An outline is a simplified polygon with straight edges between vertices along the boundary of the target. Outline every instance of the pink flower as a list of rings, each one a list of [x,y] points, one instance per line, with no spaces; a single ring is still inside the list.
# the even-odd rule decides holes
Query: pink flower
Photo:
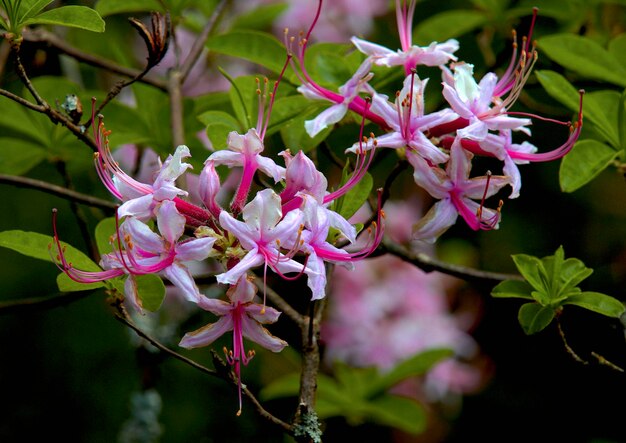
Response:
[[[321,113],[314,119],[305,122],[305,128],[310,137],[314,137],[323,130],[329,126],[340,121],[348,111],[350,103],[363,91],[373,95],[374,91],[367,82],[374,76],[369,72],[371,68],[371,61],[367,58],[360,66],[353,76],[343,85],[339,87],[338,96],[332,97],[335,104],[330,107]],[[306,83],[297,88],[299,92],[309,99],[315,99],[328,100],[328,94],[324,94],[309,83]]]
[[[188,301],[197,302],[201,297],[199,291],[191,274],[184,262],[189,261],[200,261],[206,259],[211,252],[216,238],[212,237],[193,238],[181,241],[185,226],[185,218],[177,210],[174,202],[167,200],[160,203],[156,209],[157,224],[160,235],[151,230],[146,224],[134,217],[128,217],[120,227],[117,241],[119,249],[110,254],[104,255],[102,259],[104,269],[121,269],[130,275],[140,275],[152,273],[159,273],[166,277],[173,285],[177,287]],[[137,298],[133,280],[129,279],[126,284],[126,296],[130,298],[134,306],[141,310],[141,302]]]
[[[459,47],[458,41],[452,39],[440,44],[433,42],[428,47],[421,47],[412,44],[412,34],[413,30],[412,21],[417,0],[409,0],[408,5],[406,0],[396,0],[396,14],[401,46],[401,50],[394,51],[383,46],[354,37],[350,40],[356,47],[371,58],[375,64],[389,67],[394,66],[404,66],[406,76],[418,65],[435,66],[441,66],[452,60],[458,60],[453,54]]]
[[[439,167],[430,165],[423,159],[416,155],[408,155],[408,159],[414,168],[414,181],[436,199],[440,199],[414,227],[414,238],[432,243],[455,222],[459,214],[464,219],[470,228],[474,230],[485,229],[497,229],[500,218],[500,212],[482,206],[485,199],[493,195],[504,186],[510,183],[510,178],[503,176],[486,176],[469,178],[472,154],[462,149],[458,137],[451,147],[450,158],[445,171]],[[476,203],[473,199],[479,199],[481,203]]]
[[[433,163],[438,164],[446,161],[448,156],[431,142],[424,132],[433,127],[447,123],[456,119],[457,115],[448,109],[424,115],[424,91],[428,80],[420,80],[414,72],[404,79],[403,89],[397,95],[394,104],[388,102],[385,95],[375,94],[372,101],[371,112],[381,116],[391,131],[365,144],[364,149],[372,149],[375,143],[377,147],[386,147],[398,149],[406,147]],[[356,143],[346,152],[357,152],[361,147],[362,143]]]
[[[283,217],[280,197],[271,189],[266,189],[257,193],[254,199],[243,208],[243,221],[239,221],[225,211],[221,211],[219,219],[221,227],[237,238],[246,253],[234,266],[225,272],[216,276],[218,283],[236,284],[249,269],[263,264],[281,275],[292,272],[301,273],[305,266],[292,259],[290,255],[286,255],[280,251],[282,245],[295,235],[303,228],[302,223],[303,213],[298,209],[290,211]]]
[[[243,167],[243,171],[241,181],[236,194],[231,205],[234,212],[239,213],[244,206],[256,171],[260,170],[267,175],[272,177],[276,183],[283,179],[285,171],[283,167],[276,165],[274,161],[269,158],[259,155],[264,149],[263,141],[256,129],[252,128],[244,136],[233,131],[229,134],[227,142],[228,150],[220,150],[213,153],[207,160],[212,162],[216,165],[225,165],[229,167],[239,166]]]
[[[227,292],[229,302],[203,297],[198,303],[200,307],[221,317],[218,321],[207,325],[195,331],[186,333],[179,345],[188,349],[207,346],[228,331],[233,331],[233,349],[227,353],[227,359],[230,365],[234,366],[239,386],[239,407],[238,416],[241,412],[241,362],[246,366],[254,355],[254,350],[246,353],[243,340],[244,337],[274,352],[280,352],[288,343],[272,335],[262,325],[276,322],[281,313],[272,308],[253,302],[257,289],[255,285],[243,275],[235,285],[231,286]]]
[[[476,140],[484,140],[490,130],[509,130],[522,131],[530,136],[530,131],[526,126],[532,123],[529,118],[520,118],[510,117],[507,113],[507,109],[513,102],[509,99],[503,100],[495,94],[498,80],[495,74],[489,73],[484,76],[480,83],[476,83],[473,77],[473,65],[462,63],[454,66],[453,82],[443,81],[443,95],[453,109],[461,118],[465,119],[470,123],[465,127],[457,130],[457,135],[461,137]]]

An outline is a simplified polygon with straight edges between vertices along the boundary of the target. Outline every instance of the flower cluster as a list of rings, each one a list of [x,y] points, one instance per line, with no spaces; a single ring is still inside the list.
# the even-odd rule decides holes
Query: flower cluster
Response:
[[[246,364],[255,353],[244,351],[243,336],[276,353],[288,343],[270,334],[261,324],[274,323],[281,313],[255,301],[254,269],[260,268],[265,280],[268,270],[289,281],[306,274],[312,301],[326,296],[326,263],[350,265],[372,253],[382,241],[384,212],[379,208],[377,219],[370,224],[367,244],[360,249],[348,251],[335,245],[339,240],[354,244],[358,235],[357,228],[332,208],[333,202],[344,195],[358,183],[367,170],[372,158],[370,153],[361,150],[352,176],[342,185],[331,192],[326,178],[309,157],[301,151],[293,155],[288,149],[280,153],[284,167],[264,155],[264,138],[277,85],[277,81],[265,114],[264,105],[269,95],[261,95],[257,125],[244,134],[230,132],[225,149],[213,152],[205,161],[194,192],[202,201],[200,205],[190,202],[188,191],[180,188],[176,183],[192,166],[184,160],[192,155],[186,146],[180,145],[159,167],[151,183],[141,182],[127,174],[113,158],[102,116],[92,115],[95,139],[98,149],[94,156],[95,167],[103,184],[121,203],[116,212],[116,231],[111,240],[113,252],[103,255],[100,262],[103,271],[88,272],[75,268],[65,257],[55,225],[56,263],[74,282],[91,283],[125,277],[124,289],[126,300],[141,313],[143,308],[136,278],[146,274],[156,274],[166,278],[188,301],[222,318],[217,321],[185,336],[179,345],[189,348],[209,345],[226,332],[233,330],[233,349],[227,352],[227,360],[233,366],[241,387],[240,364]],[[228,286],[227,301],[212,299],[201,293],[189,268],[190,263],[208,260],[220,262],[224,271],[215,275],[217,282]],[[220,166],[240,170],[239,182],[229,207],[224,209],[218,200],[221,184],[216,168]],[[274,186],[258,187],[253,182],[257,173],[271,177]],[[330,235],[332,229],[339,235]]]
[[[377,213],[367,227],[368,239],[360,248],[344,249],[340,244],[357,244],[358,229],[334,209],[333,203],[354,188],[366,174],[378,147],[393,148],[413,166],[415,183],[439,200],[414,227],[413,238],[433,242],[460,217],[474,230],[498,228],[501,210],[487,208],[484,201],[509,184],[512,198],[518,196],[521,184],[517,164],[558,158],[566,154],[580,133],[581,115],[563,146],[549,153],[537,154],[533,144],[513,142],[515,133],[530,134],[531,118],[510,111],[529,75],[536,55],[530,44],[530,33],[518,52],[516,45],[509,68],[500,78],[489,72],[478,83],[474,78],[472,65],[457,60],[458,41],[454,40],[422,47],[411,44],[412,18],[416,1],[396,1],[401,50],[395,51],[355,37],[352,42],[365,56],[355,75],[335,92],[317,84],[305,68],[306,44],[320,15],[321,0],[312,26],[293,51],[294,41],[286,31],[287,60],[283,73],[291,64],[302,83],[298,90],[308,98],[333,102],[331,106],[304,126],[311,136],[342,120],[349,110],[363,116],[358,141],[345,147],[347,154],[356,156],[351,177],[331,190],[327,178],[304,152],[282,151],[278,160],[266,156],[265,140],[278,81],[271,92],[259,90],[259,110],[256,125],[244,133],[230,132],[225,148],[213,152],[205,161],[195,189],[184,189],[178,184],[191,167],[189,148],[181,145],[160,165],[152,181],[144,182],[129,176],[113,158],[101,116],[92,116],[97,151],[93,159],[102,184],[121,202],[116,214],[116,229],[111,241],[113,252],[101,256],[101,272],[84,272],[67,261],[55,228],[56,264],[76,282],[90,283],[124,277],[125,298],[140,312],[143,308],[136,277],[156,273],[178,288],[186,300],[221,318],[215,322],[184,336],[180,345],[189,348],[207,346],[228,331],[232,331],[233,347],[225,353],[239,381],[241,399],[241,364],[247,364],[255,353],[244,349],[243,336],[276,353],[287,344],[273,335],[262,325],[275,322],[281,313],[255,300],[257,290],[252,281],[256,269],[265,279],[270,271],[285,279],[306,278],[312,301],[326,297],[327,264],[351,265],[374,252],[382,240],[384,215],[379,194]],[[189,268],[190,263],[212,260],[223,267],[215,276],[217,282],[227,286],[226,301],[206,297],[199,289]],[[419,66],[440,67],[442,75],[442,95],[448,107],[428,113],[423,102],[428,79],[418,77]],[[402,87],[393,100],[372,88],[373,66],[402,67],[405,77]],[[503,162],[503,175],[472,176],[472,158],[477,155],[496,157]],[[218,196],[222,187],[217,168],[237,170],[239,180],[230,204],[226,207]],[[380,127],[385,133],[379,137],[363,137],[365,119]],[[189,193],[199,196],[201,204],[191,203]]]
[[[472,230],[496,229],[500,223],[502,199],[496,209],[485,208],[485,201],[507,185],[511,188],[510,199],[520,196],[521,178],[517,165],[558,159],[567,154],[580,134],[582,123],[582,90],[578,118],[575,123],[552,121],[570,127],[570,133],[563,145],[549,152],[537,153],[537,148],[528,141],[513,142],[517,134],[531,135],[532,118],[548,120],[536,115],[509,111],[519,96],[537,58],[537,54],[531,42],[533,28],[537,13],[535,8],[530,31],[519,46],[515,40],[510,64],[500,78],[494,73],[487,73],[479,82],[474,79],[473,65],[459,60],[455,54],[460,44],[454,39],[422,47],[412,44],[412,21],[417,0],[396,0],[396,14],[401,49],[394,50],[354,37],[350,40],[366,57],[352,78],[335,92],[316,83],[305,67],[305,57],[308,40],[319,16],[320,10],[307,34],[298,41],[297,49],[293,49],[295,38],[286,36],[286,43],[295,53],[293,64],[302,83],[299,90],[306,97],[333,102],[331,106],[305,125],[309,135],[314,136],[329,126],[342,120],[349,110],[361,115],[380,127],[384,134],[363,145],[360,141],[345,150],[352,153],[377,147],[393,148],[413,166],[415,183],[439,201],[414,226],[414,239],[432,243],[461,217]],[[370,84],[373,66],[393,67],[402,66],[405,74],[403,86],[391,101],[387,95],[377,92]],[[420,66],[439,67],[442,73],[441,92],[446,108],[426,113],[424,101],[425,88],[429,80],[420,78],[417,72]],[[494,157],[503,162],[502,175],[493,175],[488,170],[482,175],[472,175],[473,156]],[[371,95],[371,106],[367,106],[365,94]]]

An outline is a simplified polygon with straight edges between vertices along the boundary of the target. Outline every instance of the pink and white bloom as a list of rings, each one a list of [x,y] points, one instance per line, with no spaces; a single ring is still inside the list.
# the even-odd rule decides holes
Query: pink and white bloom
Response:
[[[279,311],[267,306],[253,302],[257,289],[255,285],[243,275],[238,282],[227,290],[228,302],[204,297],[197,303],[200,307],[220,317],[218,321],[207,325],[195,331],[186,333],[179,345],[188,349],[208,346],[228,331],[233,331],[233,349],[227,353],[228,363],[234,367],[239,387],[239,416],[242,407],[241,390],[241,364],[247,365],[254,355],[254,351],[246,352],[243,339],[244,337],[274,352],[280,352],[288,343],[272,335],[263,325],[276,322],[280,315]]]
[[[155,210],[157,225],[160,235],[153,231],[144,223],[134,217],[128,217],[120,227],[118,237],[118,243],[119,249],[102,257],[102,264],[105,269],[121,269],[130,275],[161,274],[180,290],[184,297],[189,301],[197,303],[201,296],[197,286],[185,262],[205,260],[211,253],[216,238],[212,237],[193,238],[181,240],[185,227],[185,217],[179,213],[174,202],[167,200],[160,203]],[[127,291],[126,295],[137,308],[141,309],[141,302],[136,297],[136,290],[133,279],[129,279],[126,284]]]
[[[372,63],[370,59],[366,59],[360,66],[353,76],[343,85],[339,87],[338,94],[341,98],[340,102],[336,96],[333,101],[336,103],[321,113],[314,119],[305,122],[305,128],[310,137],[314,137],[327,127],[340,121],[348,111],[350,104],[362,91],[372,95],[375,91],[369,86],[368,81],[373,77],[373,73],[370,73]],[[310,84],[306,83],[297,88],[299,92],[309,99],[324,100],[328,100],[327,94],[324,94]]]
[[[244,249],[248,252],[239,262],[230,269],[216,276],[218,283],[236,284],[246,273],[250,269],[263,264],[281,275],[292,272],[300,273],[305,269],[304,265],[292,259],[290,255],[283,254],[280,250],[283,244],[303,229],[302,223],[303,215],[299,209],[295,209],[289,212],[283,217],[280,197],[271,189],[266,189],[257,193],[254,199],[243,208],[243,221],[238,220],[224,210],[220,214],[219,221],[222,228],[237,238]]]
[[[256,171],[259,170],[273,178],[276,184],[284,178],[285,169],[277,164],[271,159],[260,154],[264,149],[263,141],[256,129],[252,127],[244,136],[233,131],[229,135],[227,141],[228,149],[214,152],[207,160],[212,162],[216,165],[225,165],[229,167],[234,167],[239,166],[243,167],[242,178],[232,204],[233,212],[239,212],[245,203]]]
[[[472,154],[463,149],[458,138],[451,147],[450,158],[445,170],[436,166],[432,166],[418,155],[411,155],[407,158],[414,168],[414,181],[436,199],[440,199],[419,222],[414,224],[413,238],[432,243],[455,222],[459,214],[464,219],[470,228],[474,230],[485,229],[497,229],[500,218],[500,210],[493,210],[483,206],[484,200],[498,192],[502,188],[510,183],[510,178],[503,176],[486,176],[469,178]],[[481,200],[480,204],[473,200]]]
[[[422,47],[412,44],[413,17],[417,0],[396,0],[396,13],[401,49],[394,51],[381,45],[373,43],[354,37],[351,40],[358,50],[369,56],[375,64],[388,67],[397,66],[404,66],[406,76],[418,65],[433,66],[443,66],[451,60],[456,61],[454,54],[459,48],[458,40],[450,39],[443,43],[432,42],[428,47]]]
[[[468,120],[468,125],[456,131],[458,137],[476,140],[484,140],[490,130],[506,130],[521,131],[529,135],[531,130],[525,126],[531,125],[531,120],[527,118],[518,118],[509,116],[506,109],[513,103],[509,100],[503,100],[494,94],[498,83],[497,76],[493,73],[487,73],[477,84],[473,76],[473,64],[461,63],[454,66],[454,75],[452,81],[448,80],[443,82],[443,95],[454,111],[462,118]],[[444,79],[450,76],[444,75]]]
[[[454,121],[459,117],[450,109],[446,109],[425,115],[424,102],[424,92],[428,79],[420,80],[415,73],[411,73],[404,81],[402,90],[396,96],[395,103],[390,103],[385,95],[375,94],[372,101],[371,111],[381,116],[391,131],[365,144],[356,143],[346,152],[357,152],[361,149],[370,149],[374,147],[374,143],[379,147],[386,147],[398,149],[405,147],[433,163],[437,164],[445,162],[448,158],[446,154],[431,142],[424,132],[433,127]]]

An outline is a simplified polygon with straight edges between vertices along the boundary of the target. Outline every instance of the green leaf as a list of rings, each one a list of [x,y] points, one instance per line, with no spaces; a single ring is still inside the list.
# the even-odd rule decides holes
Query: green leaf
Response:
[[[83,29],[94,32],[104,32],[105,28],[105,22],[96,11],[85,6],[79,6],[72,5],[68,6],[64,6],[46,11],[32,18],[26,20],[22,25],[43,24],[56,25]]]
[[[98,250],[99,254],[102,255],[107,254],[113,252],[113,246],[110,242],[112,236],[116,234],[116,222],[115,217],[109,217],[100,221],[95,228],[95,232],[94,236]]]
[[[149,11],[165,12],[163,3],[158,0],[99,0],[95,6],[96,11],[102,16],[112,15],[120,13],[141,12],[151,12]]]
[[[590,276],[593,272],[592,268],[587,268],[581,260],[574,258],[569,258],[563,262],[562,269],[559,276],[561,283],[561,291],[566,292],[574,288],[585,279]]]
[[[165,286],[162,279],[158,275],[152,274],[144,274],[146,275],[135,276],[134,279],[136,285],[138,298],[143,308],[151,312],[157,311],[160,307],[165,297]]]
[[[591,139],[577,141],[572,149],[562,160],[559,172],[559,178],[560,186],[563,192],[573,192],[590,182],[615,160],[619,153],[612,148],[601,142]]]
[[[491,293],[492,296],[496,298],[522,298],[532,300],[534,299],[531,294],[533,289],[527,282],[523,281],[509,280],[505,280],[494,287]]]
[[[301,149],[305,153],[316,147],[327,138],[333,128],[331,127],[326,128],[312,138],[306,132],[304,124],[306,120],[311,120],[329,106],[328,102],[311,102],[311,106],[307,108],[298,116],[286,122],[280,129],[280,134],[286,148],[290,149],[294,152]]]
[[[424,407],[415,400],[410,398],[393,395],[385,395],[371,402],[367,403],[365,407],[368,415],[374,421],[382,425],[393,427],[414,435],[420,434],[425,430],[427,422],[427,415]]]
[[[312,101],[301,95],[292,95],[290,96],[277,98],[273,107],[270,123],[266,132],[266,137],[280,130],[286,125],[304,115],[309,115],[319,109],[319,103],[312,102]]]
[[[53,0],[22,0],[19,10],[18,15],[20,16],[18,20],[21,24],[27,19],[36,15],[44,9],[48,4],[52,3]]]
[[[548,289],[545,284],[545,272],[542,262],[538,258],[524,254],[518,254],[511,256],[518,270],[529,284],[538,291],[545,291]],[[544,276],[542,277],[542,272]]]
[[[596,292],[583,292],[569,297],[564,303],[565,304],[575,305],[603,315],[614,318],[619,318],[624,313],[625,309],[624,304],[620,301],[611,296]]]
[[[548,306],[542,306],[537,303],[526,303],[519,308],[518,319],[520,324],[527,335],[532,335],[542,330],[550,324],[555,315],[554,309]]]
[[[41,147],[26,140],[11,138],[0,137],[0,173],[16,175],[23,175],[46,158],[46,152]]]
[[[14,230],[0,232],[0,247],[8,248],[27,256],[34,258],[51,262],[53,261],[50,253],[49,246],[53,248],[52,252],[56,255],[53,238],[50,236],[34,232]],[[101,271],[100,267],[81,251],[71,246],[64,242],[60,243],[65,249],[65,256],[68,263],[72,264],[75,268],[87,271]]]
[[[458,37],[482,26],[487,21],[487,17],[484,12],[473,10],[452,10],[439,13],[419,22],[413,32],[413,40],[416,44],[423,45],[427,45],[433,42],[442,42],[452,38]]]
[[[608,52],[621,64],[624,69],[626,69],[626,33],[622,33],[617,36],[609,42],[608,47]]]
[[[222,111],[215,111],[211,110],[203,113],[198,116],[198,120],[206,126],[207,134],[212,144],[214,150],[219,150],[227,148],[227,137],[230,132],[235,131],[240,132],[241,128],[238,121],[234,117],[227,113]]]
[[[244,59],[263,66],[277,74],[281,72],[287,59],[287,53],[286,49],[275,37],[270,34],[258,31],[248,31],[236,30],[226,34],[218,35],[212,37],[207,41],[206,45],[209,50],[219,53]],[[284,77],[293,83],[297,83],[298,79],[292,71],[287,70]]]
[[[346,219],[350,218],[366,201],[373,187],[373,177],[368,173],[366,173],[359,182],[342,197],[339,206],[338,212]]]
[[[538,47],[552,59],[561,65],[583,76],[593,79],[610,82],[626,88],[626,69],[606,50],[593,40],[586,37],[570,34],[558,34],[544,37],[538,40]]]
[[[59,291],[64,292],[77,292],[96,289],[101,287],[105,287],[105,283],[101,282],[87,283],[80,283],[75,281],[70,278],[65,273],[61,273],[57,275],[56,281]]]
[[[424,375],[428,371],[437,364],[444,360],[453,356],[454,352],[449,349],[430,349],[415,355],[399,363],[389,371],[381,374],[376,378],[371,379],[366,392],[368,396],[376,395],[391,388],[403,380],[411,377]]]
[[[9,26],[8,24],[2,16],[0,14],[0,28],[2,28],[6,30],[9,30]]]
[[[561,75],[553,71],[545,70],[536,71],[536,75],[539,81],[549,95],[563,104],[569,109],[574,112],[578,112],[579,106],[579,93],[574,86],[570,83]],[[583,105],[584,125],[589,123],[593,125],[597,128],[599,133],[603,134],[612,146],[618,146],[618,138],[617,129],[608,117],[601,103],[599,98],[595,98],[583,97]],[[589,97],[594,97],[590,93]]]
[[[220,71],[228,80],[232,84],[229,92],[230,102],[240,126],[244,128],[251,128],[253,119],[252,110],[258,108],[258,104],[255,108],[255,103],[258,103],[258,96],[256,93],[256,80],[257,76],[253,75],[241,76],[233,78],[224,71],[220,69]]]

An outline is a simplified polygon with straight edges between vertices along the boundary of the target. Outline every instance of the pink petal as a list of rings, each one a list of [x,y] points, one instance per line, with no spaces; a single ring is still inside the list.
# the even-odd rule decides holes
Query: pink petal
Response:
[[[174,285],[181,290],[184,297],[191,302],[197,303],[202,297],[194,280],[186,266],[175,262],[174,263],[162,271],[166,278]]]
[[[274,336],[266,329],[254,320],[247,316],[243,316],[242,321],[242,328],[244,337],[274,352],[280,352],[288,344],[280,338]]]
[[[203,237],[176,244],[176,258],[181,261],[200,261],[206,259],[213,249],[213,245],[216,239],[213,237]]]
[[[233,329],[233,324],[231,316],[221,318],[216,322],[205,326],[195,331],[187,333],[185,335],[179,344],[182,347],[189,349],[207,346],[214,342],[214,341],[225,333]]]
[[[170,200],[165,200],[158,205],[156,212],[158,229],[161,234],[170,244],[174,244],[182,235],[184,233],[185,225],[185,217],[179,213],[174,202]]]

